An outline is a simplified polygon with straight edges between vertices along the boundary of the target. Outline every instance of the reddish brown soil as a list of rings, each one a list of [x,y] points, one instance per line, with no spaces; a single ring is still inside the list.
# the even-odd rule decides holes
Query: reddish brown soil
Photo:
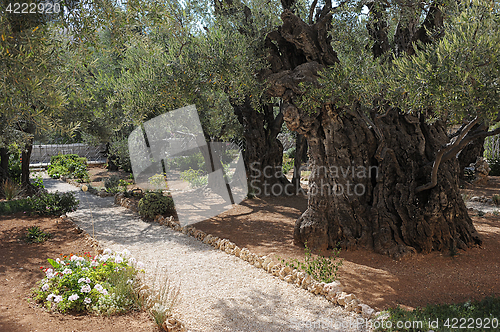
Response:
[[[455,256],[448,252],[436,252],[426,255],[419,254],[401,261],[395,261],[388,257],[365,250],[341,252],[340,257],[344,260],[338,274],[340,280],[348,292],[355,293],[361,301],[379,310],[399,305],[408,309],[429,304],[464,302],[471,299],[480,299],[490,296],[500,296],[500,279],[497,275],[500,271],[500,217],[489,213],[480,218],[475,211],[470,211],[474,224],[484,241],[482,246],[465,251],[459,251]],[[281,198],[277,197],[259,198],[245,201],[231,210],[194,226],[199,229],[222,238],[227,238],[241,247],[247,247],[254,253],[289,259],[294,258],[304,261],[304,248],[293,245],[293,230],[295,221],[307,207],[307,198],[303,196]],[[500,194],[500,177],[491,177],[487,185],[473,186],[469,185],[461,191],[470,197],[483,195],[489,198],[496,194]],[[99,175],[106,176],[105,169]]]
[[[111,331],[115,332],[128,331],[158,331],[146,313],[136,312],[121,316],[103,317],[83,315],[65,315],[48,312],[37,306],[29,299],[30,291],[44,276],[40,269],[41,265],[47,267],[47,259],[60,257],[59,254],[81,253],[93,250],[84,234],[78,231],[72,222],[50,217],[31,217],[20,213],[10,216],[0,216],[0,331],[11,332],[21,332],[36,331],[40,332],[97,331]],[[52,238],[42,243],[29,244],[20,239],[25,233],[27,228],[35,225],[40,227],[43,231],[53,234]]]
[[[361,301],[379,310],[398,305],[408,308],[440,303],[464,302],[470,299],[480,299],[492,295],[500,296],[500,279],[498,275],[500,268],[500,217],[488,214],[479,218],[475,212],[470,212],[478,232],[483,236],[484,243],[481,248],[474,248],[467,251],[459,251],[454,257],[447,252],[442,253],[436,252],[426,255],[418,254],[403,261],[395,261],[390,258],[365,250],[341,252],[340,257],[344,259],[338,274],[341,282],[348,292],[355,293]],[[304,260],[304,249],[293,245],[293,229],[295,221],[307,207],[307,199],[303,197],[271,198],[247,200],[235,208],[209,220],[194,225],[199,229],[222,238],[227,238],[241,247],[246,247],[255,253]],[[486,188],[480,188],[481,194],[492,196]]]

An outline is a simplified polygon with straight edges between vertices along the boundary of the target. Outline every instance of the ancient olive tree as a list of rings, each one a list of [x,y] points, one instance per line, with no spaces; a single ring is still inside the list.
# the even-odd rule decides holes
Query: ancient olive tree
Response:
[[[308,208],[296,222],[294,234],[295,243],[323,249],[338,246],[346,249],[364,247],[397,258],[416,252],[428,253],[432,250],[465,249],[481,243],[481,238],[473,225],[459,191],[457,177],[458,167],[457,156],[470,141],[497,133],[488,129],[490,124],[498,120],[498,80],[499,60],[498,2],[463,2],[343,1],[334,9],[331,1],[325,1],[321,9],[314,0],[308,15],[300,17],[294,1],[283,1],[282,25],[265,37],[270,67],[265,76],[269,83],[268,94],[282,98],[284,119],[289,128],[307,137],[312,163]],[[452,124],[462,124],[457,132],[449,133],[448,129]],[[360,16],[364,4],[367,14]]]

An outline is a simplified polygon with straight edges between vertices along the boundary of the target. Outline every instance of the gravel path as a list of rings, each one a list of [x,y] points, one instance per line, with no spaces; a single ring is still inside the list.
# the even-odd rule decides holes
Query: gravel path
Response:
[[[92,208],[96,238],[104,248],[115,250],[129,249],[134,257],[145,263],[147,272],[160,275],[166,273],[175,284],[180,284],[181,301],[176,308],[176,312],[189,331],[209,332],[232,331],[243,331],[247,332],[268,331],[370,331],[358,315],[333,305],[324,298],[317,296],[278,279],[238,258],[220,251],[193,238],[164,226],[142,221],[136,214],[125,208],[113,205],[113,197],[102,198],[86,193],[73,186],[58,180],[44,178],[45,187],[50,191],[75,191],[80,201],[80,209],[68,215],[83,229],[92,236],[92,220],[89,207]]]

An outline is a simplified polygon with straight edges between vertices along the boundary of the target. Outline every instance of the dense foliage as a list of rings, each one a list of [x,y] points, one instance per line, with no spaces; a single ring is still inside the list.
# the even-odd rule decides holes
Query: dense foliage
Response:
[[[139,214],[144,217],[150,219],[154,219],[158,215],[171,215],[175,212],[174,205],[172,197],[168,196],[164,196],[161,192],[149,192],[144,195],[141,199],[138,204]]]

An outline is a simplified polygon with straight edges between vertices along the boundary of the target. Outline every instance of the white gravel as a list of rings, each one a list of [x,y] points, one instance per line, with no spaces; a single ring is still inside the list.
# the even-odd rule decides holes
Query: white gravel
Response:
[[[188,236],[164,226],[145,222],[128,209],[114,205],[112,197],[102,198],[80,191],[75,187],[61,181],[46,178],[43,182],[49,191],[76,191],[80,202],[79,210],[68,215],[83,229],[92,236],[92,218],[94,222],[96,238],[104,248],[115,250],[129,249],[134,257],[146,263],[146,273],[166,273],[173,282],[180,285],[181,300],[175,311],[177,315],[190,331],[209,332],[232,331],[370,331],[359,315],[347,311],[328,302],[324,297],[316,296],[303,289],[299,289],[232,255],[227,254]]]

